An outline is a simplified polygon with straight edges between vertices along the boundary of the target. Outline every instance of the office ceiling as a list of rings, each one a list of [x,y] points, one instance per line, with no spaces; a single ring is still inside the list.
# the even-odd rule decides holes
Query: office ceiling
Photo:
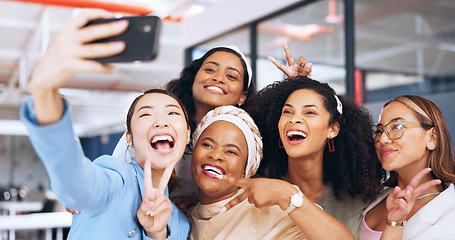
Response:
[[[358,0],[355,3],[356,25],[356,66],[363,69],[403,73],[419,76],[455,76],[455,71],[455,0],[386,0],[382,1]],[[184,64],[183,50],[187,44],[182,37],[182,26],[188,27],[188,25],[164,20],[158,58],[150,63],[117,64],[119,71],[110,75],[79,74],[73,77],[62,92],[69,98],[73,105],[77,133],[82,136],[90,136],[123,131],[124,117],[128,106],[137,93],[152,87],[159,87],[169,80],[177,76]],[[24,129],[17,120],[20,103],[28,96],[27,81],[33,66],[40,57],[53,33],[77,12],[69,8],[0,0],[0,135],[25,134]],[[342,19],[335,17],[343,14],[342,1],[325,0],[313,2],[306,7],[281,17],[274,18],[259,26],[259,33],[263,40],[277,43],[277,39],[287,39],[293,52],[311,59],[315,63],[323,63],[333,66],[344,66],[343,41],[343,28]],[[138,0],[116,1],[111,2],[145,5],[156,11],[157,15],[164,17],[170,15],[174,17],[183,16],[189,19],[195,16],[208,22],[221,21],[213,18],[213,14],[204,19],[205,11],[196,15],[201,8],[212,9],[218,5],[228,5],[234,1],[224,0]],[[277,56],[277,51],[264,47],[259,54]],[[376,88],[393,83],[382,80],[372,86]],[[245,23],[251,21],[246,14],[237,15],[233,14],[236,18],[246,18]],[[268,0],[254,0],[259,6],[268,4]],[[330,3],[335,3],[334,14],[330,13]],[[281,31],[289,26],[294,27],[292,31]],[[339,79],[343,77],[327,75],[327,78]],[[333,16],[331,23],[327,16]],[[248,44],[248,39],[244,39],[244,44]]]

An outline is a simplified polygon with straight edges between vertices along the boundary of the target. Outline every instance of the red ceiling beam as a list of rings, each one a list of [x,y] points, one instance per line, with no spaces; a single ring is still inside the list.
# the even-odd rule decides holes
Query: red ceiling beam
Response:
[[[89,0],[9,0],[11,1],[15,1],[33,3],[43,4],[48,5],[52,5],[64,7],[79,8],[90,8],[103,9],[110,12],[119,13],[126,13],[136,15],[148,15],[154,12],[154,11],[144,7],[130,5],[113,3],[109,2],[105,2]]]

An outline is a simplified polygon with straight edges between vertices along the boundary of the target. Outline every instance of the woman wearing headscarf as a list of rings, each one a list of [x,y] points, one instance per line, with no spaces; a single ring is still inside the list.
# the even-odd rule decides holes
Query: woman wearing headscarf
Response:
[[[288,215],[277,206],[273,206],[265,208],[257,208],[246,200],[242,202],[228,212],[221,213],[220,211],[225,204],[243,191],[235,185],[219,179],[231,177],[238,178],[248,178],[255,174],[262,158],[262,143],[261,136],[256,125],[250,116],[244,110],[231,106],[222,106],[208,112],[196,129],[193,138],[194,149],[191,168],[193,177],[198,186],[200,198],[200,202],[191,210],[191,220],[192,226],[190,239],[306,239],[304,235],[288,216]]]

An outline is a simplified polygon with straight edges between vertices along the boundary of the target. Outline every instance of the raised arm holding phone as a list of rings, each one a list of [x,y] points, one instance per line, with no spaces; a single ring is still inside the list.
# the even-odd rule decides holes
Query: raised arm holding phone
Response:
[[[158,89],[151,89],[138,96],[131,105],[128,111],[126,122],[127,127],[126,138],[130,146],[136,150],[135,160],[130,163],[126,163],[106,154],[92,161],[85,157],[78,139],[73,130],[69,103],[60,95],[59,91],[74,73],[110,73],[114,71],[112,67],[90,59],[113,56],[123,51],[125,47],[124,42],[90,43],[95,40],[117,35],[127,30],[128,22],[123,20],[99,25],[85,26],[89,21],[104,18],[111,18],[111,14],[101,11],[87,11],[71,20],[56,33],[44,56],[34,68],[30,83],[31,97],[22,105],[21,118],[27,127],[32,144],[45,166],[50,179],[52,189],[63,204],[73,209],[78,209],[82,213],[73,215],[74,219],[67,239],[186,239],[189,233],[190,227],[188,219],[168,198],[167,184],[174,166],[181,158],[189,139],[188,117],[182,103],[169,91]]]

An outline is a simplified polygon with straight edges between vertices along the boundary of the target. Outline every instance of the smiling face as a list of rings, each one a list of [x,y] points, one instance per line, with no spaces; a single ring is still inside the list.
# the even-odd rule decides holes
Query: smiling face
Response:
[[[127,131],[127,141],[131,143],[135,150],[136,161],[142,166],[147,158],[152,158],[152,169],[159,170],[163,169],[173,160],[179,160],[183,154],[186,145],[189,138],[189,129],[186,121],[184,112],[178,102],[173,98],[165,94],[159,93],[149,93],[142,96],[137,103],[131,118],[131,133]]]
[[[230,105],[243,104],[246,98],[247,92],[243,91],[244,71],[241,60],[239,57],[232,53],[221,51],[217,51],[205,59],[205,60],[196,75],[192,88],[193,95],[196,108],[200,107],[204,108],[212,108],[225,105]]]
[[[378,125],[378,129],[395,120],[404,120],[409,123],[415,125],[412,127],[405,127],[404,134],[398,139],[392,140],[384,133],[380,136],[379,141],[375,143],[376,152],[383,168],[388,171],[398,171],[403,170],[415,172],[427,167],[427,163],[430,151],[434,149],[436,144],[431,135],[431,130],[426,130],[421,127],[415,126],[420,123],[413,110],[408,107],[404,104],[396,101],[391,103],[385,107],[382,111]]]
[[[246,140],[241,130],[235,125],[229,122],[220,120],[214,122],[209,126],[205,130],[201,135],[194,149],[191,166],[192,175],[199,188],[201,203],[207,204],[219,201],[230,197],[237,191],[238,187],[230,183],[217,179],[223,175],[236,178],[240,178],[244,176],[244,172],[248,155],[248,149]]]
[[[312,158],[321,157],[328,138],[334,138],[338,133],[339,127],[338,122],[329,126],[330,114],[325,108],[322,96],[312,90],[306,89],[301,89],[293,92],[288,98],[282,110],[282,114],[279,121],[278,126],[281,141],[289,157],[294,159],[299,158]]]

